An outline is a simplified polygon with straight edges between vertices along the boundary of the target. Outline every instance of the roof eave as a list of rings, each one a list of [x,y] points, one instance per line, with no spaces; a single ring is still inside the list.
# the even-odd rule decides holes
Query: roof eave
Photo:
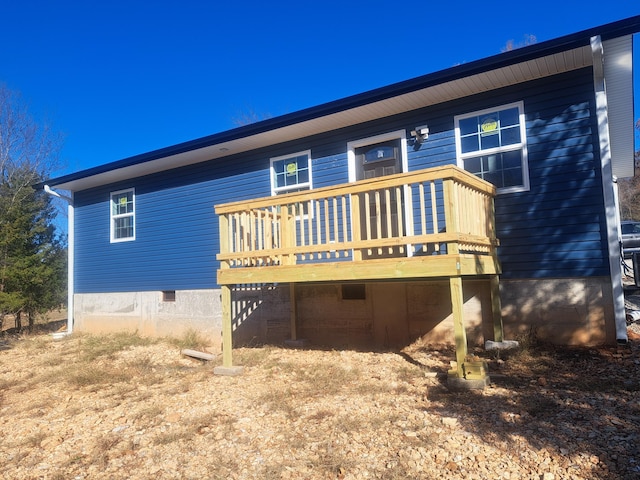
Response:
[[[266,146],[272,143],[279,143],[266,138],[267,133],[289,128],[295,125],[350,111],[371,104],[391,99],[442,84],[507,67],[589,45],[591,37],[598,35],[605,40],[635,33],[640,30],[640,15],[631,18],[503,53],[358,94],[270,119],[138,155],[45,181],[36,186],[41,187],[45,185],[76,191],[100,184],[110,183],[146,171],[140,166],[153,162],[159,171],[238,153],[224,146],[254,137],[258,141],[251,144]],[[114,175],[118,171],[123,175]]]

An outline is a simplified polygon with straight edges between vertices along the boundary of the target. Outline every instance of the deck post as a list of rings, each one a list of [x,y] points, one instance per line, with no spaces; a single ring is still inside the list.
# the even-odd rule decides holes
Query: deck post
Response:
[[[222,302],[222,341],[223,363],[224,367],[232,367],[232,329],[231,306],[231,293],[229,285],[222,285],[221,288],[222,294],[221,298]]]
[[[243,371],[243,367],[239,366],[233,366],[232,355],[232,321],[231,298],[231,289],[229,285],[221,285],[222,320],[222,358],[223,364],[214,368],[214,374],[218,375],[233,376],[240,375]]]
[[[295,282],[291,282],[289,287],[290,301],[290,319],[291,341],[297,341],[296,318],[297,308],[296,304],[295,287]]]
[[[491,295],[491,300],[493,323],[494,338],[492,339],[496,342],[504,342],[504,334],[502,317],[501,312],[501,304],[499,288],[499,279],[498,275],[493,275],[490,277]]]
[[[463,297],[462,278],[458,276],[454,276],[449,278],[450,287],[455,340],[457,365],[456,368],[456,376],[459,378],[464,378],[464,365],[467,355],[467,340],[463,314],[463,305],[464,301]]]
[[[459,234],[459,208],[456,185],[453,179],[448,179],[443,182],[445,218],[445,228],[447,233]],[[459,254],[459,246],[457,241],[447,243],[447,254]]]

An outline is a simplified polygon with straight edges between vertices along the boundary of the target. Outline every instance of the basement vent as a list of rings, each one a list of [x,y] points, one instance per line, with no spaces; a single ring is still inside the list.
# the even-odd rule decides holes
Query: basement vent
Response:
[[[176,300],[176,294],[175,290],[171,290],[167,291],[162,291],[162,301],[165,302],[175,302]]]
[[[365,284],[342,284],[342,300],[366,300],[366,291]]]

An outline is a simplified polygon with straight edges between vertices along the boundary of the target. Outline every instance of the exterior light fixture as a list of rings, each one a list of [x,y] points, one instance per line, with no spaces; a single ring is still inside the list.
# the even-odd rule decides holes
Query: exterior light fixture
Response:
[[[411,135],[415,140],[416,144],[421,144],[425,141],[427,140],[429,132],[429,127],[425,125],[423,126],[415,127],[415,129],[411,131]]]

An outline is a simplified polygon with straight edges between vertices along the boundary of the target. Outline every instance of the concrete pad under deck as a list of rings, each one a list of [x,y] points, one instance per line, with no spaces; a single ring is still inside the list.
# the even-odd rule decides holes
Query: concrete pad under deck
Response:
[[[468,379],[457,377],[453,375],[449,375],[447,379],[447,388],[454,391],[481,390],[491,384],[489,375],[481,379]]]
[[[290,339],[284,341],[285,346],[289,348],[306,348],[310,344],[309,340],[305,339]]]
[[[214,368],[214,375],[231,376],[237,376],[243,374],[244,366],[232,366],[228,367],[222,366],[218,366]]]

